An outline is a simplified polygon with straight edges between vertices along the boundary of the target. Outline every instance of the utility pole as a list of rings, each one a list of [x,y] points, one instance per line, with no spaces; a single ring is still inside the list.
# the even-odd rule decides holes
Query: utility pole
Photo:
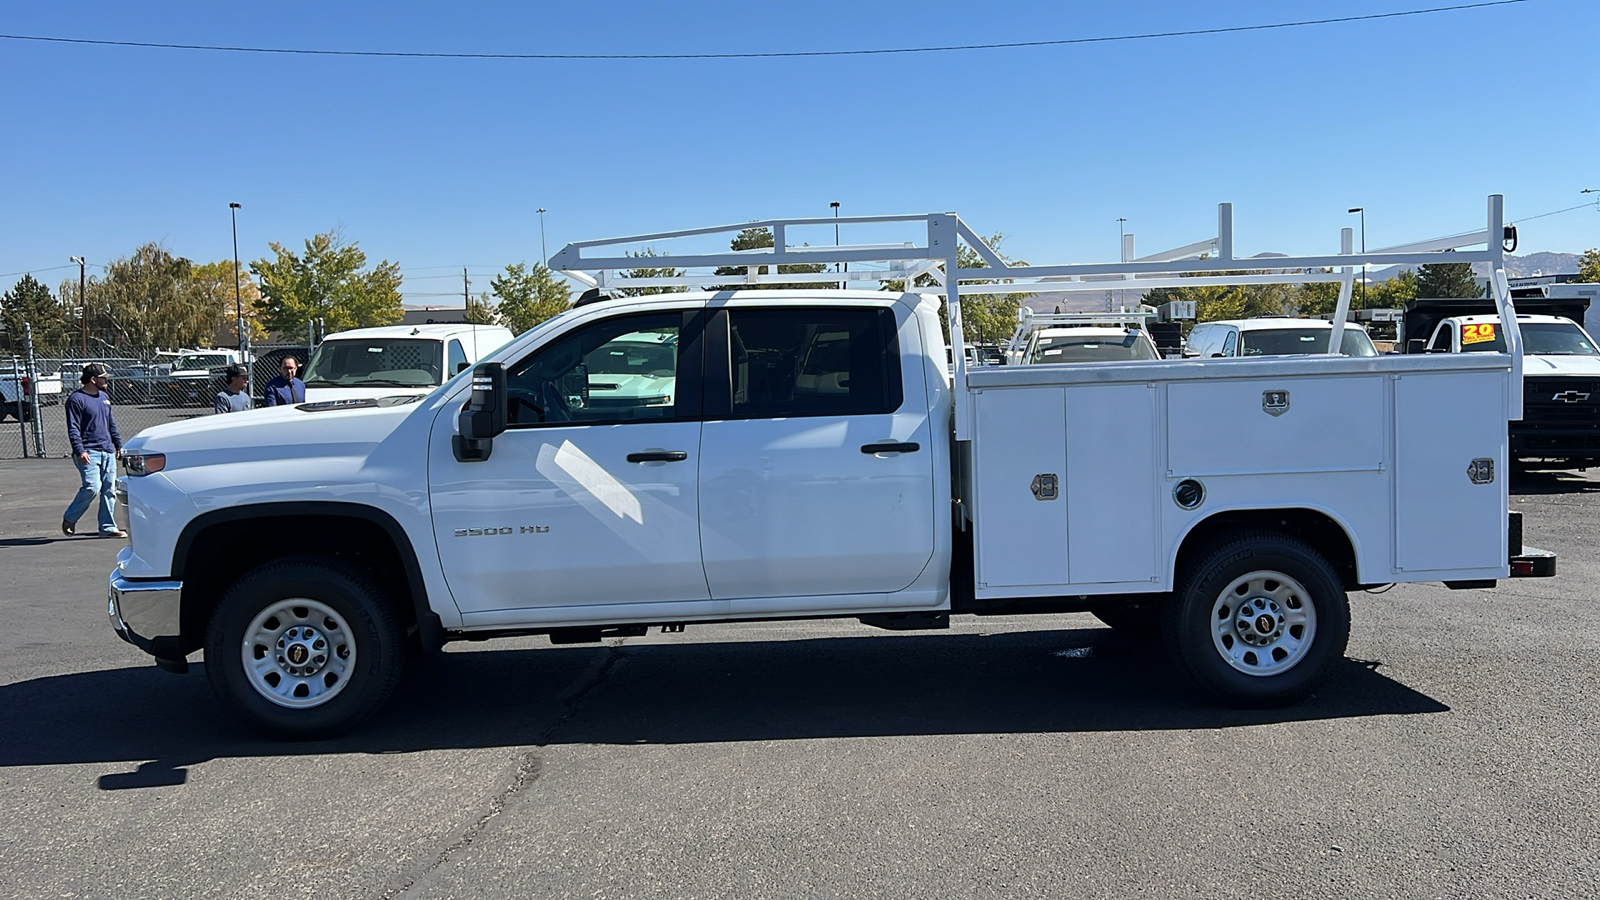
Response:
[[[74,256],[69,258],[69,262],[76,262],[80,268],[80,290],[79,294],[80,306],[80,318],[81,352],[86,358],[87,354],[87,314],[85,298],[86,277],[85,268],[85,258],[81,256]]]
[[[545,241],[545,232],[544,215],[547,210],[541,206],[535,211],[539,216],[540,223],[541,243],[541,265],[548,265],[548,256]]]
[[[470,324],[473,318],[472,314],[470,292],[470,284],[468,280],[468,272],[467,267],[463,266],[463,287],[464,309],[466,317]]]

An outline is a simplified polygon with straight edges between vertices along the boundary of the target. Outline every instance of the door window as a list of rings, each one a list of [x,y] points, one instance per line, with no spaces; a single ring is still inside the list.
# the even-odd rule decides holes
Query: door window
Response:
[[[447,355],[447,367],[446,378],[452,377],[467,367],[468,362],[460,341],[453,339],[448,342]]]
[[[609,424],[694,418],[698,413],[698,397],[679,394],[679,367],[684,315],[677,312],[606,319],[564,335],[515,364],[507,371],[508,421],[510,428],[573,424]]]
[[[1449,352],[1453,350],[1454,336],[1454,324],[1446,323],[1444,327],[1440,328],[1427,350]]]
[[[1229,329],[1222,348],[1220,352],[1225,357],[1233,357],[1235,354],[1238,332]]]
[[[785,309],[733,309],[728,312],[728,340],[732,366],[731,393],[723,414],[736,418],[774,418],[884,414],[898,409],[903,398],[893,313],[885,309]]]

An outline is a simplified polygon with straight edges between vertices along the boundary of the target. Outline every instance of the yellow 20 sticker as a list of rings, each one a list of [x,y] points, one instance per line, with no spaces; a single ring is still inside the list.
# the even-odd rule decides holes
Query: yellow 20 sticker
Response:
[[[1479,343],[1493,341],[1496,336],[1496,325],[1492,323],[1485,323],[1481,324],[1462,324],[1461,342],[1463,346]]]

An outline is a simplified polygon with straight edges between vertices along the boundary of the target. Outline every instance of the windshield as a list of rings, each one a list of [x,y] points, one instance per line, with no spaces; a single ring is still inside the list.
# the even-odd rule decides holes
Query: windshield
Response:
[[[1519,323],[1524,345],[1524,355],[1555,355],[1600,356],[1600,352],[1582,329],[1573,322]],[[1496,323],[1484,323],[1476,325],[1463,325],[1462,352],[1505,352],[1504,340]]]
[[[190,354],[178,357],[171,363],[170,370],[175,371],[182,370],[209,369],[213,367],[226,365],[229,361],[225,355],[217,354]]]
[[[589,375],[636,375],[660,378],[672,378],[676,372],[677,352],[675,336],[655,333],[636,332],[621,337],[591,352],[584,360]]]
[[[1331,328],[1282,328],[1251,331],[1241,334],[1241,356],[1297,355],[1326,353],[1331,333]],[[1357,357],[1374,357],[1378,354],[1367,334],[1359,328],[1347,327],[1343,333],[1341,351],[1342,355]]]
[[[430,388],[440,385],[443,368],[443,344],[435,340],[396,338],[374,338],[365,340],[341,339],[324,341],[312,357],[304,377],[306,386],[339,387],[378,386]]]
[[[1120,337],[1113,335],[1053,335],[1039,336],[1029,360],[1031,364],[1099,361],[1155,360],[1159,358],[1150,341],[1139,331],[1130,331]]]

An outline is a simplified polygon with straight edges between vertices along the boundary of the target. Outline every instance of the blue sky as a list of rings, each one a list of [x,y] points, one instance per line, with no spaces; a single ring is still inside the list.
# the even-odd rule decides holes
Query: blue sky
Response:
[[[981,232],[1005,231],[1007,253],[1039,263],[1114,260],[1120,216],[1145,254],[1212,235],[1217,201],[1234,202],[1238,252],[1332,252],[1350,206],[1364,206],[1369,247],[1481,228],[1486,194],[1504,192],[1512,220],[1600,199],[1600,137],[1593,52],[1600,7],[1594,0],[1531,0],[1514,5],[1387,20],[1220,35],[1007,50],[777,60],[521,61],[338,58],[121,48],[0,41],[0,93],[7,135],[0,145],[4,223],[0,288],[29,270],[54,287],[70,254],[103,264],[150,240],[199,262],[231,257],[228,202],[240,201],[239,252],[246,261],[338,226],[370,256],[403,264],[408,302],[445,302],[468,265],[476,294],[503,264],[540,258],[539,206],[552,253],[569,240],[828,212],[836,199],[845,215],[955,211]],[[335,49],[461,52],[650,53],[859,49],[1090,37],[1360,15],[1448,5],[1448,0],[1305,0],[1301,2],[874,2],[607,4],[488,3],[127,3],[57,1],[0,5],[0,33],[117,40]],[[1593,207],[1528,221],[1519,251],[1578,251],[1600,245],[1600,211]]]

